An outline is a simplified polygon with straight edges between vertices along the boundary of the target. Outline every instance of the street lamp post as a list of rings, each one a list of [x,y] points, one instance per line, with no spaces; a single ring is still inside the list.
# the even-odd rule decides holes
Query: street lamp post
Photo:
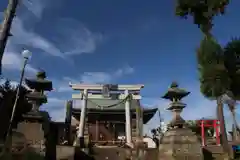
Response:
[[[6,149],[7,145],[8,145],[9,137],[10,131],[11,133],[12,125],[16,109],[17,104],[19,99],[20,89],[22,85],[24,75],[26,66],[28,61],[32,54],[30,51],[26,50],[25,49],[22,53],[23,59],[24,57],[23,65],[21,70],[21,74],[19,84],[17,88],[17,91],[14,104],[13,106],[12,113],[9,125],[7,132],[6,137],[4,148]]]

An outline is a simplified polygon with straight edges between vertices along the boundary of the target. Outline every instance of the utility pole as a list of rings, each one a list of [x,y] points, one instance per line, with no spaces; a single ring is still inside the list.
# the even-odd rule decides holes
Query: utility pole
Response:
[[[2,62],[3,56],[7,42],[9,36],[11,35],[10,32],[11,27],[13,19],[14,19],[16,11],[19,1],[20,0],[9,0],[7,8],[4,14],[4,19],[1,25],[0,32],[0,76],[2,73]]]

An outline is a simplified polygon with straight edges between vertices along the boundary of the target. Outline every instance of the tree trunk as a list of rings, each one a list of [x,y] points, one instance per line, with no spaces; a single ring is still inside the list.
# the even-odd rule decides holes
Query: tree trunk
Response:
[[[221,140],[221,144],[223,147],[224,151],[230,155],[231,154],[230,151],[228,143],[227,135],[226,131],[225,122],[223,108],[223,103],[220,96],[219,98],[218,96],[217,101],[217,117],[220,122],[220,126],[221,138],[220,136]]]
[[[237,141],[239,138],[239,133],[238,128],[239,128],[237,123],[235,114],[235,110],[233,109],[234,110],[230,110],[232,114],[233,122],[234,126],[233,130],[234,128],[233,135],[233,141]]]
[[[0,36],[0,76],[2,73],[2,61],[5,48],[7,43],[8,37],[10,34],[11,25],[14,17],[15,17],[16,10],[19,0],[9,0],[9,1],[5,15],[4,20],[2,24],[2,26]]]

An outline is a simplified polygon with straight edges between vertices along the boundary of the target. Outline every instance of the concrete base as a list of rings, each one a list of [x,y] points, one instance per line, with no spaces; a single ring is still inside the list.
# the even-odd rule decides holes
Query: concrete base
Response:
[[[74,160],[75,148],[76,147],[68,146],[64,146],[58,145],[56,146],[57,154],[56,159],[59,160],[63,159]]]
[[[229,160],[229,156],[226,152],[225,154],[222,146],[212,145],[210,145],[208,146],[203,147],[203,152],[205,160],[206,159],[210,159],[223,160]]]
[[[203,156],[202,149],[200,142],[198,140],[196,135],[190,129],[186,128],[173,128],[168,131],[164,134],[159,146],[159,160],[183,160],[187,159],[196,160],[203,160]]]
[[[33,148],[37,151],[35,152],[46,152],[44,151],[45,147],[45,141],[44,132],[42,128],[42,124],[35,122],[22,122],[18,124],[17,132],[18,130],[18,132],[23,134],[26,139],[28,146],[29,147]]]
[[[85,148],[86,147],[85,142],[85,138],[83,137],[79,137],[79,147],[81,148]]]

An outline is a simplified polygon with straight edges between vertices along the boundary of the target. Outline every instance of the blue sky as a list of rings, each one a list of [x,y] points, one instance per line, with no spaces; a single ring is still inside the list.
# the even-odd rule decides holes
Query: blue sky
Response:
[[[145,87],[142,91],[142,104],[148,107],[156,106],[160,108],[166,121],[171,119],[171,114],[164,110],[167,106],[168,102],[160,99],[172,81],[178,81],[181,86],[192,92],[185,100],[188,105],[183,113],[183,117],[187,119],[194,119],[204,117],[215,117],[215,103],[203,98],[199,90],[198,74],[196,68],[196,55],[195,51],[202,37],[201,33],[197,27],[193,25],[191,19],[187,20],[180,19],[174,15],[174,1],[165,1],[153,0],[149,1],[141,0],[124,0],[120,1],[106,0],[101,1],[97,0],[68,1],[60,0],[23,0],[20,5],[12,29],[13,37],[9,39],[3,62],[4,66],[4,76],[15,80],[19,80],[20,68],[22,60],[20,53],[24,48],[34,52],[28,66],[26,76],[31,77],[39,69],[44,69],[47,73],[49,79],[53,80],[55,90],[49,94],[49,103],[42,108],[49,111],[54,120],[63,120],[64,116],[64,104],[66,100],[71,98],[72,91],[68,84],[69,82],[104,83],[135,84],[144,84]],[[213,33],[221,44],[225,44],[232,36],[240,36],[237,7],[235,7],[240,5],[240,1],[233,0],[229,6],[226,15],[215,19]],[[157,127],[158,119],[157,115],[145,128]],[[7,2],[0,1],[0,11],[4,10]],[[230,117],[228,112],[226,112],[227,123],[231,123]]]

